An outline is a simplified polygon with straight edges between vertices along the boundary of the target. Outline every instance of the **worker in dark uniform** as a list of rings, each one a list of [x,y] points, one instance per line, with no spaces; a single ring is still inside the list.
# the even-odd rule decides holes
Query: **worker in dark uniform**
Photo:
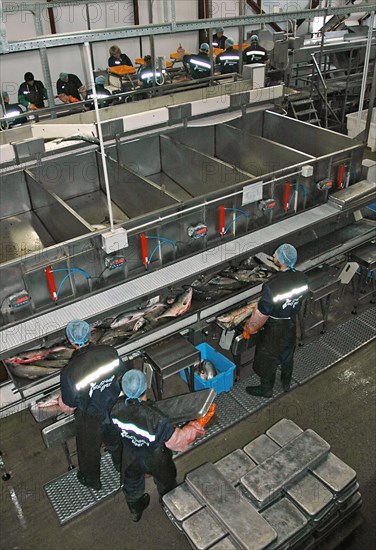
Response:
[[[86,99],[87,92],[85,87],[77,76],[69,73],[62,72],[59,74],[59,78],[56,84],[58,97],[62,102],[66,104],[73,103]]]
[[[225,42],[227,38],[224,34],[224,27],[220,27],[216,29],[216,33],[213,35],[212,40],[212,45],[214,48],[225,49]]]
[[[20,115],[24,112],[21,107],[17,104],[9,104],[9,95],[6,91],[2,91],[1,104],[3,112],[2,116],[8,120],[1,123],[1,129],[9,129],[13,127],[27,122],[27,117],[22,117],[14,118],[15,116]]]
[[[144,64],[138,73],[138,79],[140,87],[145,88],[149,88],[153,87],[153,83],[156,83],[158,85],[162,85],[164,82],[164,75],[159,69],[155,69],[153,73],[152,64],[152,59],[150,55],[144,55]]]
[[[261,297],[250,319],[246,321],[243,334],[246,339],[260,331],[257,342],[253,367],[254,372],[260,377],[260,386],[246,386],[246,392],[255,396],[272,397],[278,363],[281,365],[281,377],[282,387],[285,392],[289,391],[293,368],[293,358],[296,342],[296,318],[304,298],[308,292],[308,286],[307,277],[302,273],[295,270],[295,264],[297,260],[297,251],[291,244],[283,244],[276,249],[273,258],[274,262],[279,268],[279,272],[274,275],[263,285]]]
[[[110,415],[110,411],[120,393],[119,376],[124,373],[125,367],[117,352],[113,347],[106,345],[96,345],[88,344],[91,330],[89,324],[81,320],[73,320],[67,326],[66,332],[68,339],[76,350],[67,365],[61,372],[61,396],[59,400],[60,408],[65,412],[75,414],[77,452],[79,469],[77,476],[79,482],[88,487],[100,490],[102,486],[100,479],[100,448],[103,441],[112,455],[115,467],[120,471],[120,461],[119,442],[114,439]]]
[[[44,86],[42,82],[34,79],[34,75],[30,72],[26,72],[24,76],[24,82],[20,86],[18,92],[18,102],[28,110],[36,110],[40,108],[44,108],[44,100],[47,99],[47,91]]]
[[[120,433],[123,447],[122,458],[122,475],[123,489],[128,506],[131,513],[131,519],[136,522],[140,520],[143,512],[150,502],[150,496],[145,491],[145,473],[152,474],[160,497],[176,487],[176,468],[172,458],[172,451],[185,451],[198,435],[204,435],[205,431],[197,422],[191,422],[182,428],[174,428],[169,420],[157,407],[153,401],[147,401],[146,393],[147,387],[145,376],[141,371],[133,369],[125,373],[122,379],[122,388],[126,398],[121,397],[114,406],[111,413],[113,424]]]
[[[220,70],[221,74],[235,73],[239,72],[239,52],[233,48],[234,44],[234,40],[228,37],[225,42],[225,51],[216,56],[216,64],[220,64]]]
[[[113,104],[113,100],[111,92],[104,87],[105,81],[105,77],[102,75],[100,75],[95,78],[95,82],[96,96],[98,100],[98,108],[106,107]],[[91,100],[95,97],[93,90],[89,89],[87,93],[86,99]],[[88,106],[92,111],[94,108],[94,101],[90,101]]]
[[[209,55],[208,53],[210,48],[208,43],[202,43],[199,50],[198,54],[188,55],[184,55],[183,59],[183,63],[187,71],[193,79],[197,79],[204,78],[211,76],[211,67],[212,67]]]
[[[250,39],[250,45],[243,52],[243,63],[246,64],[263,63],[265,64],[269,62],[267,53],[265,49],[259,45],[258,40],[258,35],[252,35]]]
[[[122,53],[119,47],[115,45],[114,45],[110,47],[109,52],[108,66],[111,67],[122,65],[126,65],[132,67],[133,67],[132,61],[130,59],[126,54]]]

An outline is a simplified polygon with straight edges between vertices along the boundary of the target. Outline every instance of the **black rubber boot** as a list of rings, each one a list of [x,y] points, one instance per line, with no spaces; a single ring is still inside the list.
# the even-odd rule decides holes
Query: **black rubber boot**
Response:
[[[129,509],[131,513],[131,517],[132,521],[137,522],[141,519],[143,512],[148,506],[150,502],[150,496],[148,493],[144,493],[144,495],[134,502],[127,502]]]
[[[93,481],[87,480],[87,479],[81,471],[77,471],[77,478],[80,483],[85,486],[89,488],[91,488],[95,490],[100,490],[102,489],[102,485],[100,481],[101,480]]]
[[[282,387],[284,392],[286,393],[290,391],[290,383],[284,382],[282,382]]]
[[[248,394],[259,397],[263,397],[268,398],[272,397],[273,393],[272,389],[263,388],[260,384],[259,386],[247,386],[245,389]]]

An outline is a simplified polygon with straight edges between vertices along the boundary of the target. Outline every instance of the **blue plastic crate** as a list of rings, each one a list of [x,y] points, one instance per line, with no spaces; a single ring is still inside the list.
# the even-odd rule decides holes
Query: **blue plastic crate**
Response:
[[[215,351],[210,345],[204,343],[196,346],[196,349],[200,351],[202,360],[208,360],[212,362],[218,374],[213,378],[209,380],[202,380],[195,372],[194,377],[194,389],[197,390],[212,388],[218,393],[227,392],[232,388],[234,381],[234,372],[236,367],[235,364],[220,353]],[[180,375],[185,382],[187,382],[185,371],[181,371]]]

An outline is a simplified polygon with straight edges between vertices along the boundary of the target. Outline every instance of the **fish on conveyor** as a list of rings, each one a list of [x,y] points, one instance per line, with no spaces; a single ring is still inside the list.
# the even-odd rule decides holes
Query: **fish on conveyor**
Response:
[[[48,357],[50,358],[61,359],[65,358],[69,359],[73,353],[75,349],[62,346],[56,346],[46,349],[39,349],[26,351],[22,352],[15,356],[6,360],[13,364],[27,364],[42,360]]]
[[[267,273],[263,270],[257,269],[251,270],[243,269],[231,272],[226,272],[226,277],[244,283],[248,283],[261,281],[267,278]]]
[[[103,327],[96,326],[95,328],[92,328],[89,340],[89,343],[93,344],[97,344],[104,335],[106,333],[106,329]],[[107,329],[109,328],[108,326]]]
[[[58,373],[58,369],[49,367],[50,368],[42,367],[38,366],[31,363],[25,364],[17,364],[7,363],[7,365],[14,376],[33,380],[39,378]]]
[[[223,326],[228,329],[231,329],[235,327],[252,314],[253,311],[257,304],[257,301],[253,301],[255,302],[248,303],[236,309],[221,315],[217,317],[217,321]]]
[[[202,287],[204,288],[193,287],[193,292],[194,296],[197,301],[207,301],[216,300],[231,295],[233,291],[229,289],[224,289],[212,287]]]
[[[69,360],[72,356],[75,350],[72,348],[65,348],[60,350],[51,352],[47,357],[46,355],[46,359],[51,360]]]
[[[43,360],[32,363],[32,365],[47,368],[61,369],[68,364],[69,360],[70,359],[51,359],[51,360],[48,358]]]
[[[192,287],[187,288],[180,296],[178,296],[174,303],[162,314],[155,318],[155,321],[158,321],[160,319],[168,317],[177,317],[182,315],[186,313],[189,309],[191,305],[193,291]]]
[[[126,312],[120,314],[111,322],[110,327],[112,329],[117,329],[121,327],[126,327],[132,331],[133,327],[137,320],[141,318],[145,312],[145,310],[139,310],[134,310]]]
[[[153,318],[154,316],[158,316],[161,311],[165,308],[165,305],[159,302],[146,308],[133,310],[131,311],[125,312],[119,315],[111,322],[110,327],[112,329],[116,329],[121,327],[125,327],[129,330],[132,330],[137,321],[143,317],[149,318]]]
[[[42,400],[37,403],[36,404],[37,408],[42,408],[55,407],[59,405],[59,399],[60,391],[52,393],[51,394]]]
[[[134,334],[133,330],[111,329],[105,332],[105,333],[98,342],[99,344],[103,344],[115,346],[120,344],[127,340],[133,334]]]
[[[238,283],[240,282],[235,282],[233,278],[226,276],[217,275],[210,280],[208,284],[210,286],[214,286],[218,288],[225,289],[233,290],[237,290],[241,288],[241,284]]]
[[[8,358],[7,362],[14,364],[26,364],[31,363],[35,361],[44,359],[49,354],[48,350],[44,349],[40,349],[38,350],[34,350],[22,352],[16,356]]]

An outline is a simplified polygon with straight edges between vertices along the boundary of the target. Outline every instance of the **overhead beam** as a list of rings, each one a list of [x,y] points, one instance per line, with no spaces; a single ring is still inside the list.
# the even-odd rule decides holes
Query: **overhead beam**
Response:
[[[262,24],[268,24],[285,21],[289,19],[320,17],[328,17],[332,15],[340,15],[368,11],[369,3],[363,3],[344,7],[333,7],[292,11],[281,14],[277,13],[235,17],[224,19],[205,19],[197,21],[189,21],[138,26],[131,26],[109,29],[98,29],[92,32],[84,31],[78,31],[56,35],[46,35],[19,41],[12,41],[0,45],[0,53],[7,53],[44,48],[49,48],[79,44],[86,42],[99,42],[109,40],[116,40],[141,36],[187,32],[209,28],[213,28],[225,25],[229,27],[235,27],[243,25]],[[4,5],[6,11],[15,12]],[[28,5],[28,10],[33,11]]]

